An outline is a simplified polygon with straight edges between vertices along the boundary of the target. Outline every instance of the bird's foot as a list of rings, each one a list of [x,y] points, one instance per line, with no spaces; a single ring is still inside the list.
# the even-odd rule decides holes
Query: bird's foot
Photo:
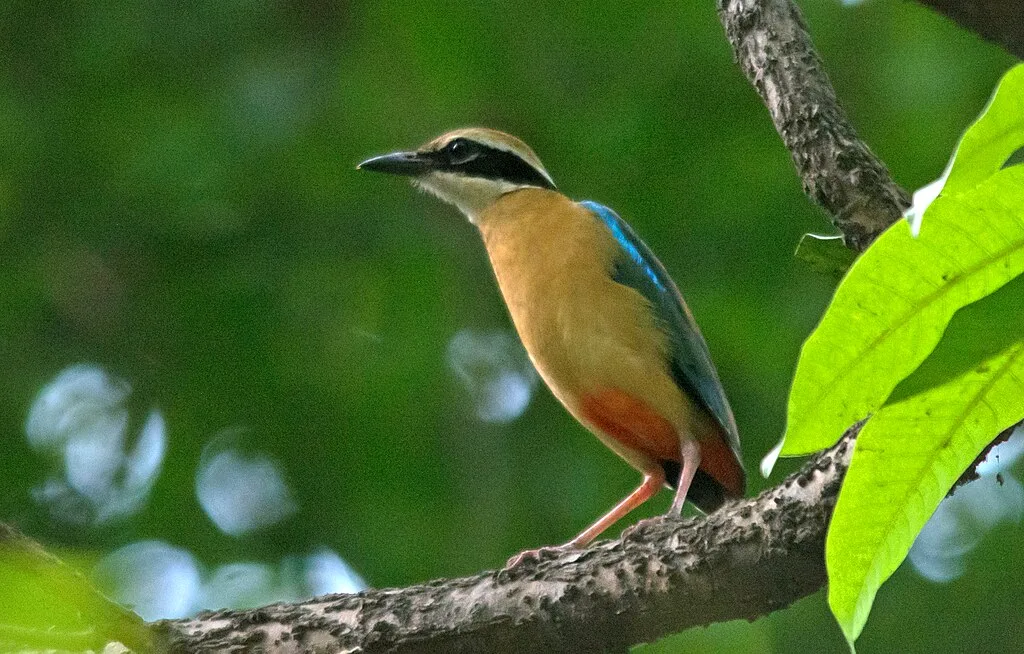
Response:
[[[553,546],[547,546],[535,549],[526,550],[515,555],[508,559],[503,570],[511,570],[527,562],[537,563],[546,560],[554,559],[567,551],[577,549],[574,545],[568,543],[563,545]]]
[[[622,531],[621,538],[625,540],[637,537],[642,538],[644,533],[650,529],[664,526],[666,520],[675,520],[679,518],[670,514],[665,514],[643,519],[628,527]]]

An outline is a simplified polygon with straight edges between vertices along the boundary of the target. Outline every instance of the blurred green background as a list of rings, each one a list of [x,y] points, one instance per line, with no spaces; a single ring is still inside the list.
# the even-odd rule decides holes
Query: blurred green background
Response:
[[[37,3],[17,0],[0,5],[0,440],[0,517],[78,562],[112,593],[150,618],[336,590],[403,585],[494,568],[520,549],[566,541],[634,487],[639,476],[572,420],[537,380],[511,330],[477,234],[455,210],[417,193],[399,179],[358,173],[353,166],[371,155],[411,147],[454,127],[482,124],[514,133],[534,147],[564,193],[608,204],[632,224],[672,272],[702,327],[737,415],[753,494],[767,486],[756,465],[783,432],[787,389],[800,345],[822,312],[834,283],[791,257],[801,233],[830,231],[822,213],[809,203],[761,102],[734,64],[711,2],[590,3],[332,2],[326,0]],[[801,3],[829,73],[854,124],[905,187],[915,189],[939,176],[962,130],[977,114],[1012,57],[913,3],[878,0],[853,5],[817,0]],[[976,518],[969,505],[937,528],[930,574],[925,551],[884,586],[860,644],[861,652],[1024,650],[1017,606],[1024,576],[1019,488],[1006,455],[1001,478],[979,481],[980,505],[1004,507],[995,519]],[[847,650],[820,594],[765,619],[694,630],[646,651],[842,652]],[[666,492],[635,517],[666,510]],[[800,464],[786,461],[776,477]]]

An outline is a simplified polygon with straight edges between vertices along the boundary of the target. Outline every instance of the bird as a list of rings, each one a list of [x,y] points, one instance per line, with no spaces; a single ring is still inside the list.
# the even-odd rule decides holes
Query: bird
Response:
[[[736,422],[705,341],[674,281],[650,249],[615,211],[593,201],[577,202],[562,194],[534,151],[520,139],[497,130],[475,127],[452,130],[415,149],[373,157],[357,165],[358,169],[406,176],[419,188],[458,208],[480,233],[513,324],[536,370],[554,395],[573,417],[643,476],[639,487],[565,545],[529,550],[509,560],[510,568],[545,551],[585,547],[605,530],[667,486],[675,492],[667,515],[679,516],[687,499],[703,512],[715,511],[728,499],[744,496],[746,479]]]

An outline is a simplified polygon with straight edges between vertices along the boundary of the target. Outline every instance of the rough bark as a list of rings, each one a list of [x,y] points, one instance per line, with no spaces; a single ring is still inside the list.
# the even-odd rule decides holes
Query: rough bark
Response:
[[[986,39],[1002,46],[1017,57],[1024,58],[1024,0],[916,0],[921,4],[930,7],[943,14],[961,26],[976,33]]]
[[[817,591],[825,584],[824,538],[858,425],[834,448],[816,456],[782,483],[754,498],[734,502],[707,516],[682,520],[663,518],[650,519],[625,532],[621,539],[599,542],[584,550],[564,551],[507,571],[495,571],[399,589],[371,590],[356,594],[326,596],[297,604],[279,604],[251,610],[207,612],[191,619],[158,623],[159,636],[171,652],[307,652],[311,651],[408,652],[614,652],[695,626],[735,619],[756,619]]]
[[[908,194],[892,180],[886,167],[858,137],[838,102],[821,60],[813,46],[800,10],[789,0],[718,0],[718,12],[737,62],[767,106],[773,122],[792,158],[807,195],[825,210],[850,247],[861,252],[887,227],[899,219],[910,202]]]

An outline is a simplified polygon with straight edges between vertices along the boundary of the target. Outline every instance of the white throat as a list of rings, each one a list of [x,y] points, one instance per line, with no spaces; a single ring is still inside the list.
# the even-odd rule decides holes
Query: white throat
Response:
[[[414,179],[414,184],[444,201],[457,207],[468,219],[471,223],[476,224],[480,214],[505,194],[519,189],[532,187],[526,184],[515,184],[507,181],[467,177],[452,173],[435,171]]]

